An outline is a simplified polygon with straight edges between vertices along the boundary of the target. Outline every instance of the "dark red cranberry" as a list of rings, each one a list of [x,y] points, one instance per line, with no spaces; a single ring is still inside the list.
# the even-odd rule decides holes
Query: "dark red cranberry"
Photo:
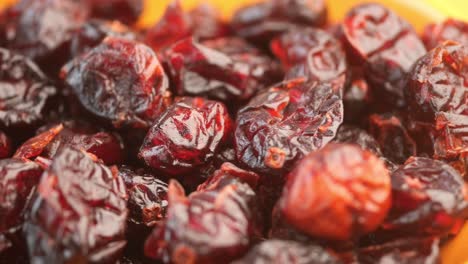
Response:
[[[371,92],[371,88],[365,78],[363,69],[360,67],[353,67],[351,70],[350,83],[345,87],[343,99],[345,116],[345,122],[358,125],[362,122],[363,117],[366,117],[371,106],[372,101]]]
[[[156,227],[146,242],[145,252],[148,257],[158,259],[165,263],[227,263],[242,255],[248,250],[253,238],[257,234],[254,217],[258,209],[255,205],[256,197],[251,187],[242,181],[255,182],[250,179],[240,178],[230,173],[224,174],[220,172],[211,179],[198,190],[186,197],[182,188],[176,181],[171,181],[169,185],[169,204],[166,221]]]
[[[57,93],[57,89],[51,84],[39,68],[30,60],[22,56],[0,47],[0,126],[9,131],[14,130],[17,135],[16,129],[23,128],[31,129],[31,127],[41,123],[44,119],[51,108],[50,104]]]
[[[462,178],[458,172],[446,163],[428,158],[416,157],[412,157],[401,167],[392,174],[392,208],[383,229],[406,234],[421,234],[440,235],[452,231],[453,228],[458,229],[464,221],[468,208],[468,199],[466,186]]]
[[[169,174],[174,175],[190,172],[200,168],[213,158],[214,155],[219,151],[221,146],[226,143],[230,136],[232,129],[232,121],[225,106],[219,102],[207,100],[198,97],[194,98],[185,97],[181,99],[174,104],[154,122],[145,139],[139,153],[139,157],[149,166]]]
[[[138,19],[143,10],[143,6],[144,2],[143,0],[84,0],[89,6],[91,10],[91,15],[94,17],[100,18],[108,20],[118,20],[121,22],[129,25],[135,23]]]
[[[432,134],[434,141],[434,157],[438,159],[443,159],[451,161],[456,160],[463,162],[468,158],[468,115],[460,115],[441,112],[436,114],[435,121],[435,130]]]
[[[32,263],[62,263],[71,262],[94,263],[112,263],[120,258],[120,254],[126,243],[124,239],[125,231],[125,224],[128,212],[126,207],[127,197],[124,182],[119,176],[116,167],[107,167],[93,160],[90,156],[83,152],[72,148],[64,148],[57,153],[51,165],[43,174],[25,224],[24,231],[26,235],[30,258]]]
[[[12,151],[12,143],[10,139],[4,132],[0,131],[0,159],[3,159],[9,157]]]
[[[235,146],[237,158],[242,164],[255,171],[266,173],[280,173],[289,171],[295,162],[312,151],[318,150],[333,139],[343,119],[343,108],[342,101],[339,96],[335,94],[330,84],[320,84],[302,79],[297,79],[281,83],[257,95],[243,108],[239,112],[237,118],[237,125],[235,133]]]
[[[258,91],[273,83],[281,78],[281,72],[279,69],[278,64],[258,50],[240,39],[236,38],[225,38],[199,43],[191,38],[187,38],[177,43],[167,50],[167,61],[170,74],[176,91],[178,95],[184,95],[205,96],[209,98],[223,101],[230,105],[244,102],[250,98]]]
[[[345,144],[329,144],[322,149],[311,153],[298,163],[296,167],[288,176],[279,204],[280,209],[287,222],[299,230],[312,236],[335,240],[348,240],[372,231],[378,227],[386,216],[391,204],[391,188],[389,174],[383,162],[378,159],[375,155],[356,146]]]
[[[63,129],[63,124],[58,125],[54,126],[47,130],[29,139],[20,146],[16,151],[14,155],[15,158],[31,159],[36,157],[40,155],[44,150],[51,142]]]
[[[404,105],[404,92],[406,75],[410,71],[413,64],[422,56],[426,53],[426,49],[415,31],[409,24],[396,14],[390,10],[379,4],[372,3],[358,5],[349,11],[344,20],[343,26],[346,42],[355,57],[358,61],[354,61],[355,64],[364,63],[366,68],[365,72],[367,78],[373,86],[376,97],[392,106],[400,106]]]
[[[313,263],[316,264],[337,264],[342,263],[333,253],[319,246],[304,244],[293,241],[271,239],[273,240],[266,240],[252,248],[246,256],[232,263],[235,264],[262,264],[271,263],[278,264],[282,263],[301,264]]]
[[[417,154],[416,143],[411,137],[399,118],[397,116],[389,114],[379,115],[375,114],[370,116],[369,123],[371,133],[379,143],[381,150],[382,148],[383,155],[391,161],[400,164],[404,163],[410,156],[414,156]]]
[[[112,123],[117,129],[123,126],[138,127],[148,127],[153,121],[166,107],[170,98],[170,94],[168,90],[168,80],[156,55],[150,48],[138,42],[121,38],[108,37],[101,44],[64,66],[61,74],[63,79],[74,92],[84,107],[94,115]]]
[[[296,26],[315,27],[321,26],[326,23],[327,13],[325,1],[321,0],[272,0],[251,5],[236,11],[231,22],[235,33],[242,37],[252,41],[258,44],[268,45],[270,40],[276,36]]]
[[[464,45],[468,45],[468,22],[463,21],[450,18],[439,24],[431,24],[426,27],[424,32],[422,38],[428,50],[430,50],[438,46],[444,42],[450,40],[458,42]]]
[[[352,126],[348,125],[342,125],[339,129],[334,140],[335,142],[342,143],[355,144],[363,149],[371,152],[380,158],[382,156],[382,152],[378,142],[377,142],[375,138],[364,130],[357,127]]]

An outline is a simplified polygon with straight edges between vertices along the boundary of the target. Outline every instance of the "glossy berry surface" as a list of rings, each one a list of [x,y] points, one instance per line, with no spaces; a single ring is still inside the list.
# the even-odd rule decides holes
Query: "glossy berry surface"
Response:
[[[320,149],[333,139],[343,119],[343,108],[342,101],[329,84],[319,84],[315,82],[309,82],[302,79],[296,79],[279,84],[268,89],[257,95],[245,106],[239,110],[237,118],[237,126],[235,132],[235,147],[237,159],[243,164],[254,171],[276,173],[289,170],[295,162],[311,152]]]
[[[230,136],[232,129],[232,121],[225,106],[219,102],[208,100],[198,97],[192,98],[186,97],[181,99],[174,104],[156,120],[147,134],[139,153],[139,157],[149,166],[156,169],[172,175],[188,172],[198,169],[212,159],[215,154],[219,151],[221,146],[226,143]]]
[[[45,171],[38,186],[24,230],[26,237],[30,256],[33,263],[63,263],[73,261],[92,263],[112,262],[118,259],[122,250],[126,243],[124,239],[125,229],[125,224],[128,212],[126,207],[127,195],[124,182],[118,175],[116,167],[107,167],[95,161],[85,153],[72,148],[64,148],[57,154],[49,168]]]
[[[148,127],[154,119],[165,109],[169,99],[168,80],[156,55],[150,48],[138,42],[121,38],[108,37],[98,46],[70,62],[62,68],[61,76],[69,87],[73,90],[84,108],[96,116],[110,122],[117,128],[124,126],[137,127]]]
[[[286,184],[279,202],[280,209],[287,222],[299,230],[309,235],[334,240],[348,240],[352,238],[375,230],[384,219],[391,205],[391,186],[389,174],[383,163],[375,155],[356,146],[344,144],[329,144],[322,149],[311,153],[304,158],[288,176]]]
[[[128,24],[132,24],[136,22],[143,10],[143,6],[144,4],[143,0],[83,0],[88,4],[91,11],[91,16],[103,19],[110,20],[118,20],[123,23]]]
[[[468,45],[468,23],[463,21],[450,18],[440,23],[428,25],[425,29],[422,37],[425,44],[428,50],[435,48],[444,42],[448,40],[456,41],[463,45]]]
[[[368,151],[374,154],[379,157],[383,155],[379,144],[375,138],[364,130],[354,126],[346,125],[342,125],[339,129],[334,140],[332,141],[339,143],[345,143],[357,145],[363,149]]]

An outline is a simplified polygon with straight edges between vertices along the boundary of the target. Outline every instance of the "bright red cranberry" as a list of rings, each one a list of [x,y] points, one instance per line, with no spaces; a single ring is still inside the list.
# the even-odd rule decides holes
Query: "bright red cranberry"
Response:
[[[198,97],[194,98],[185,97],[181,99],[174,104],[154,122],[145,139],[139,153],[139,157],[149,166],[169,174],[174,175],[185,173],[198,169],[212,159],[215,154],[219,151],[221,146],[226,143],[230,136],[232,129],[232,121],[225,106],[221,103],[214,101],[207,100]]]
[[[94,17],[100,18],[108,20],[118,20],[123,23],[130,25],[136,22],[143,10],[144,0],[84,0],[89,6],[91,10],[91,15]]]
[[[422,37],[425,44],[428,50],[430,50],[438,46],[444,42],[450,40],[458,42],[464,45],[468,45],[468,23],[460,20],[450,18],[439,24],[431,24],[427,26],[424,32]]]
[[[124,126],[135,127],[148,127],[153,121],[166,107],[170,98],[170,94],[168,90],[168,80],[156,55],[150,48],[138,42],[121,38],[108,37],[98,46],[72,61],[62,68],[62,77],[66,83],[74,92],[85,109],[98,117],[110,122],[117,128]]]
[[[296,167],[289,175],[279,202],[280,209],[287,222],[299,230],[309,235],[334,240],[347,240],[375,230],[385,218],[390,207],[391,197],[391,186],[389,174],[383,162],[378,159],[375,155],[356,146],[344,144],[329,144],[322,149],[311,153],[298,163]]]
[[[63,148],[55,157],[51,165],[43,174],[24,227],[30,256],[32,263],[64,263],[76,261],[87,263],[111,263],[119,258],[126,243],[124,238],[126,221],[128,212],[126,207],[127,197],[124,182],[119,176],[116,167],[107,167],[93,160],[92,157],[81,151],[71,148]]]

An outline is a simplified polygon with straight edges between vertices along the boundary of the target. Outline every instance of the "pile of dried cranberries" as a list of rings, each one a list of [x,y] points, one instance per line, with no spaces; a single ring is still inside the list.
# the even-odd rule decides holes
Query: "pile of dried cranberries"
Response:
[[[440,24],[429,25],[421,37],[407,21],[380,4],[362,4],[351,9],[340,24],[327,24],[327,8],[323,0],[271,0],[238,10],[229,23],[222,20],[211,6],[203,5],[184,13],[178,0],[169,5],[161,21],[144,31],[133,26],[143,8],[142,0],[23,0],[0,13],[0,263],[234,263],[238,264],[379,263],[439,263],[439,248],[457,234],[468,217],[468,190],[464,177],[468,177],[468,23],[450,19]]]

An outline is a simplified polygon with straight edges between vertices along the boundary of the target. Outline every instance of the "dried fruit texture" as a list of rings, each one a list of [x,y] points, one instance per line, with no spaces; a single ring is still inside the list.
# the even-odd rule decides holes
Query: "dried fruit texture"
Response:
[[[402,164],[411,156],[416,156],[417,152],[415,141],[411,137],[399,118],[395,115],[389,114],[379,115],[375,114],[370,116],[369,123],[369,131],[379,143],[381,150],[382,148],[383,155],[391,161],[398,164]]]
[[[221,146],[226,143],[230,136],[232,129],[232,121],[225,106],[221,102],[212,101],[197,97],[193,98],[186,97],[181,99],[174,104],[154,122],[152,127],[148,132],[139,153],[139,157],[149,166],[172,175],[177,175],[183,173],[187,173],[199,169],[214,157],[214,155],[219,151]]]
[[[467,159],[468,155],[468,115],[460,115],[441,112],[436,114],[435,120],[434,145],[434,157],[438,159],[459,160]]]
[[[10,139],[4,132],[0,131],[0,159],[3,159],[9,157],[12,151],[12,144]]]
[[[339,129],[333,142],[343,143],[354,144],[360,147],[364,150],[369,151],[374,154],[378,157],[382,157],[382,152],[378,142],[375,138],[364,130],[357,127],[352,126],[348,125],[342,125]]]
[[[381,5],[372,3],[359,5],[350,10],[343,21],[343,27],[347,45],[357,60],[353,63],[358,64],[362,61],[365,63],[366,71],[366,77],[373,86],[373,92],[376,96],[392,106],[404,106],[404,101],[405,79],[413,64],[422,56],[426,53],[425,47],[412,27],[405,21],[395,13]]]
[[[313,245],[302,244],[298,242],[285,240],[277,240],[273,239],[264,241],[251,249],[248,254],[241,259],[237,260],[232,264],[281,264],[285,263],[298,264],[308,264],[312,263],[317,264],[335,264],[342,263],[339,259],[325,249],[319,246]]]
[[[123,180],[118,175],[117,167],[108,167],[96,162],[89,156],[83,152],[72,148],[63,148],[56,156],[51,165],[43,174],[24,227],[30,256],[32,263],[65,263],[69,262],[92,263],[111,263],[119,258],[122,250],[126,243],[124,239],[126,218],[128,214],[126,204],[127,196]]]
[[[299,230],[309,235],[334,240],[349,240],[376,229],[384,219],[390,207],[391,197],[391,186],[389,174],[383,162],[378,159],[375,155],[356,146],[344,144],[329,144],[320,150],[311,153],[298,163],[296,167],[289,175],[279,202],[280,209],[287,222]]]
[[[186,95],[203,96],[213,99],[219,100],[229,104],[235,104],[240,102],[244,102],[250,98],[258,91],[273,83],[281,78],[281,72],[277,63],[261,52],[240,39],[236,38],[225,38],[199,43],[190,37],[175,44],[166,51],[167,62],[172,82],[178,95]]]
[[[148,127],[153,121],[166,107],[170,98],[168,90],[168,80],[156,55],[150,48],[138,42],[121,38],[108,37],[99,45],[81,56],[70,62],[62,68],[61,76],[69,87],[73,90],[83,106],[94,115],[110,122],[117,128],[124,126],[135,127]]]
[[[94,19],[87,22],[74,32],[71,38],[70,51],[71,57],[73,58],[83,53],[88,51],[98,45],[107,37],[115,37],[124,38],[132,40],[138,40],[138,35],[129,28],[117,21],[113,21],[111,22],[102,20],[98,20]]]
[[[118,20],[123,23],[130,25],[136,22],[143,10],[143,0],[85,0],[91,10],[91,16],[108,20]]]
[[[239,112],[237,118],[237,126],[235,132],[235,146],[237,158],[242,164],[257,172],[278,174],[289,171],[295,162],[312,151],[318,150],[334,138],[335,134],[343,120],[343,104],[339,96],[335,94],[330,84],[320,84],[302,79],[297,79],[281,83],[257,95],[243,108]]]
[[[448,40],[452,40],[460,43],[464,45],[468,45],[468,23],[450,18],[439,24],[431,24],[426,27],[422,37],[425,44],[428,50],[435,48],[444,42]]]
[[[326,23],[327,15],[325,0],[272,0],[251,5],[237,10],[232,18],[231,25],[236,34],[257,44],[263,44],[268,45],[270,40],[276,36],[289,30],[297,26],[314,27],[322,26]]]
[[[228,27],[218,16],[218,11],[211,6],[204,4],[198,6],[189,13],[185,13],[181,5],[179,0],[173,0],[168,6],[163,16],[159,22],[147,31],[144,41],[156,51],[164,50],[173,44],[185,38],[192,36],[196,39],[202,40],[213,39],[226,36],[230,33]]]
[[[31,159],[36,157],[40,155],[43,151],[51,142],[63,129],[63,124],[58,125],[54,126],[44,132],[41,133],[36,136],[29,139],[20,146],[16,151],[14,155],[15,158]]]
[[[384,264],[434,264],[440,263],[439,248],[439,239],[429,237],[427,238],[421,237],[423,238],[406,238],[399,240],[388,242],[384,244],[370,246],[368,247],[359,249],[358,253],[359,263],[366,264],[373,264],[377,263]]]
[[[182,188],[176,181],[171,181],[169,185],[169,204],[166,221],[155,228],[153,232],[146,242],[145,253],[149,257],[158,259],[165,263],[227,263],[238,257],[242,256],[248,249],[253,238],[256,234],[256,229],[254,216],[258,209],[255,205],[256,199],[255,193],[249,185],[243,182],[245,178],[241,179],[230,173],[219,172],[202,188],[186,197]]]
[[[466,187],[462,178],[458,172],[446,163],[428,158],[416,157],[412,157],[401,167],[392,174],[392,208],[386,222],[382,227],[386,230],[401,231],[407,234],[422,234],[439,235],[449,232],[454,228],[458,228],[464,221],[468,208],[468,200]]]
[[[12,130],[20,128],[29,128],[42,122],[50,109],[50,103],[54,98],[57,93],[57,89],[51,85],[46,77],[32,61],[22,56],[0,47],[0,126],[8,130]]]

